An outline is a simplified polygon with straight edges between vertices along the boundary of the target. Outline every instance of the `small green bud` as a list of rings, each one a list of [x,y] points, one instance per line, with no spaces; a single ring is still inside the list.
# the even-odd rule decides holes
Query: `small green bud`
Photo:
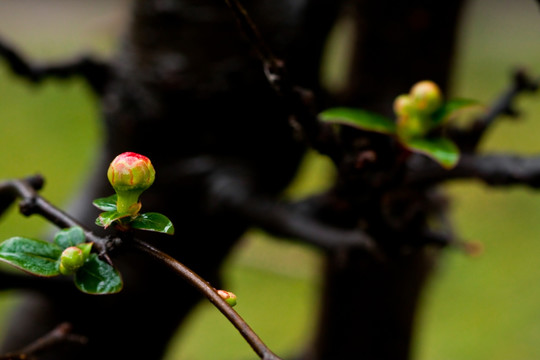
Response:
[[[85,261],[85,257],[83,251],[79,247],[73,246],[65,249],[62,253],[60,258],[60,262],[59,269],[61,273],[65,275],[69,275],[74,273],[83,265]]]
[[[117,156],[111,163],[107,173],[108,179],[118,195],[117,200],[117,211],[120,213],[129,213],[133,215],[137,214],[141,207],[138,201],[141,194],[152,185],[155,179],[155,170],[150,160],[146,156],[131,152],[126,152]]]
[[[402,94],[395,98],[393,105],[394,113],[399,116],[405,115],[409,115],[411,112],[413,108],[412,100],[410,96],[407,94]]]
[[[218,295],[224,300],[232,307],[234,307],[237,303],[237,298],[235,294],[231,292],[224,290],[217,290]]]
[[[412,87],[410,91],[410,95],[416,111],[423,114],[430,115],[438,109],[442,104],[443,100],[441,91],[437,85],[433,82],[429,80],[425,80],[417,83]]]
[[[428,118],[417,113],[414,113],[410,115],[403,115],[398,117],[397,122],[397,128],[398,136],[403,139],[407,139],[424,136],[429,129]]]

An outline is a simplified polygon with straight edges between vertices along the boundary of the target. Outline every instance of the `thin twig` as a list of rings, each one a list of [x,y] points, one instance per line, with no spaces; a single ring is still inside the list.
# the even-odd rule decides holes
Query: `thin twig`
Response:
[[[81,76],[86,80],[96,93],[102,94],[110,78],[111,70],[108,64],[86,56],[82,56],[59,63],[41,64],[33,64],[24,58],[14,47],[10,45],[4,40],[0,38],[0,56],[6,61],[12,72],[34,83],[38,83],[47,78],[70,78],[76,76]]]
[[[106,252],[106,247],[109,240],[95,235],[94,233],[87,229],[78,221],[50,203],[38,194],[28,180],[22,179],[15,179],[0,182],[0,194],[8,194],[15,195],[21,199],[19,204],[20,212],[26,216],[37,214],[43,217],[61,229],[75,227],[79,227],[83,229],[87,241],[94,243],[94,247],[101,252]]]
[[[262,61],[270,64],[274,67],[279,66],[280,59],[276,58],[264,40],[257,27],[254,23],[246,10],[238,0],[224,0],[235,16],[237,22],[250,43]]]
[[[263,38],[260,32],[239,0],[224,0],[232,11],[241,29],[262,62],[266,78],[272,87],[282,98],[289,110],[295,127],[302,130],[301,134],[311,147],[321,153],[330,157],[334,162],[338,162],[342,155],[341,147],[337,146],[332,127],[319,121],[313,93],[309,90],[298,87],[291,80],[285,62],[274,55]]]
[[[24,360],[37,359],[36,355],[53,347],[61,344],[70,343],[75,343],[85,345],[88,341],[87,337],[71,333],[72,327],[69,323],[62,323],[48,333],[22,349],[5,355],[0,355],[0,360]]]
[[[533,79],[524,69],[519,69],[514,72],[512,79],[512,83],[497,99],[486,113],[474,122],[470,128],[464,131],[456,130],[452,137],[456,140],[458,144],[464,151],[471,152],[475,150],[487,131],[498,117],[504,114],[512,116],[517,116],[517,111],[513,105],[514,99],[523,92],[533,92],[537,90],[539,86],[539,79]]]
[[[278,360],[281,359],[269,349],[249,326],[231,306],[226,301],[222,299],[216,291],[210,284],[184,265],[167,254],[138,239],[133,239],[132,244],[139,250],[153,257],[166,265],[186,280],[210,300],[211,303],[232,323],[261,359],[266,360]]]

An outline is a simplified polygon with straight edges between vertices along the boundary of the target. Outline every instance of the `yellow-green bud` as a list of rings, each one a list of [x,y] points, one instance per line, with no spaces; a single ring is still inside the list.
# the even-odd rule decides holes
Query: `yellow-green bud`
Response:
[[[407,94],[402,94],[395,98],[393,105],[394,113],[399,116],[405,115],[409,115],[410,114],[413,107],[412,101],[411,97]]]
[[[224,300],[232,307],[236,305],[237,303],[237,298],[235,294],[231,292],[224,290],[217,290],[218,295]]]
[[[117,204],[117,211],[121,213],[127,213],[136,214],[140,209],[140,205],[138,201],[141,194],[152,185],[155,179],[155,170],[150,160],[145,156],[131,152],[126,152],[117,156],[110,164],[107,174],[109,180],[116,192],[118,197]]]
[[[412,100],[414,106],[419,113],[425,114],[429,115],[436,111],[442,104],[443,100],[441,91],[437,85],[433,82],[429,80],[425,80],[417,83],[411,88],[410,93]]]
[[[398,136],[403,139],[407,139],[424,136],[429,129],[428,118],[417,113],[414,113],[410,115],[403,115],[398,117],[397,122],[397,128]]]
[[[75,246],[66,248],[62,253],[60,260],[59,271],[65,275],[69,275],[74,273],[83,265],[85,261],[85,257],[83,251],[79,248]]]

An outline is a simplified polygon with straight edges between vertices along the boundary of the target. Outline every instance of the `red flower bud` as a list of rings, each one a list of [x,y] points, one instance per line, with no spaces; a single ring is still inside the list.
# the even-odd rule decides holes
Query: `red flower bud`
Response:
[[[129,212],[135,214],[139,211],[138,199],[142,192],[147,189],[153,184],[155,177],[155,170],[150,160],[146,156],[131,152],[126,152],[117,156],[111,163],[107,173],[108,179],[118,195],[117,206],[117,211],[121,213]]]

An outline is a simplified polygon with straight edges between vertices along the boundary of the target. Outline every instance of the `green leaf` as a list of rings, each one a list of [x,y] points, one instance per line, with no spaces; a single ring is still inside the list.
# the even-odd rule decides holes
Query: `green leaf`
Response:
[[[392,134],[396,133],[396,125],[394,121],[381,115],[360,109],[339,107],[325,110],[319,114],[319,119],[324,122],[333,123],[351,126],[363,130],[387,134]]]
[[[79,227],[71,227],[73,228],[64,229],[60,231],[56,234],[53,241],[63,249],[81,244],[81,243],[85,242],[85,236],[83,230]]]
[[[127,213],[120,213],[116,211],[108,211],[100,214],[98,218],[96,220],[96,224],[105,228],[109,227],[111,224],[120,219],[131,216],[131,214]]]
[[[458,147],[450,140],[443,138],[415,138],[411,139],[403,140],[402,144],[411,151],[424,154],[430,157],[447,169],[453,168],[459,160],[460,153]]]
[[[75,273],[74,281],[77,288],[83,292],[90,294],[111,294],[121,291],[123,284],[120,273],[113,267],[100,259],[96,254],[92,253],[81,268]]]
[[[0,260],[5,262],[22,270],[35,275],[47,277],[55,276],[60,274],[58,267],[58,260],[61,256],[62,250],[58,245],[44,241],[19,237],[14,237],[5,241],[0,244]]]
[[[483,107],[481,103],[475,100],[469,99],[454,99],[446,102],[432,115],[432,127],[436,127],[441,125],[446,122],[451,118],[456,116],[459,113],[466,110],[479,109]]]
[[[99,209],[106,212],[111,211],[116,211],[117,209],[117,195],[115,194],[108,197],[95,199],[92,204]]]
[[[131,227],[136,229],[152,231],[164,233],[172,235],[174,234],[174,227],[172,223],[165,215],[158,213],[151,212],[149,213],[140,214],[131,221],[130,224]]]
[[[84,258],[88,258],[90,254],[93,244],[92,242],[88,243],[82,243],[77,245],[78,248],[82,250]]]

